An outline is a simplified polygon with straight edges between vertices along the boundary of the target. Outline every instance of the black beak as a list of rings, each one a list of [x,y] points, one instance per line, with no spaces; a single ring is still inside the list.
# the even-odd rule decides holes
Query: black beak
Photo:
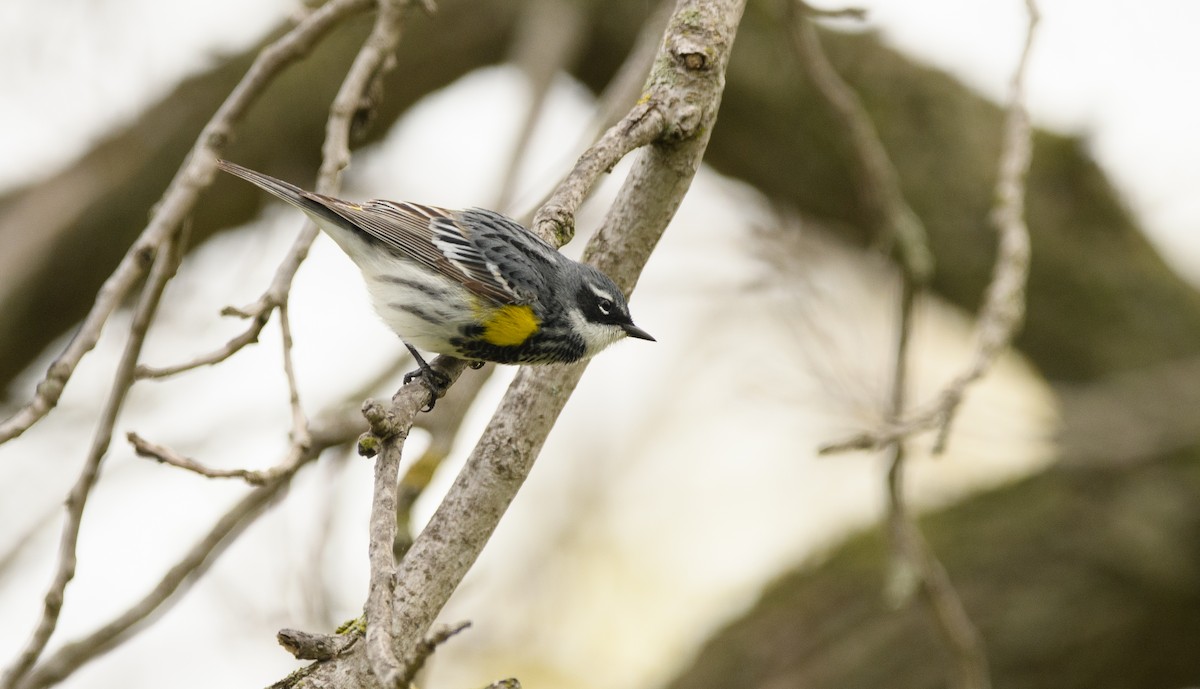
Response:
[[[656,341],[654,337],[647,332],[638,327],[632,323],[620,325],[629,337],[651,341]]]

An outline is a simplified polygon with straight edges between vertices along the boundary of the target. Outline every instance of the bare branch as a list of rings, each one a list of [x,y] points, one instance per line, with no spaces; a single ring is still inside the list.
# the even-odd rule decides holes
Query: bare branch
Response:
[[[402,689],[410,686],[417,673],[421,670],[428,659],[437,648],[452,637],[470,626],[470,622],[461,622],[451,626],[443,626],[422,640],[410,655],[406,656],[404,663],[405,672],[399,677],[397,683],[393,685],[384,685],[398,687]]]
[[[94,348],[110,315],[147,271],[154,257],[192,209],[201,191],[209,185],[215,173],[214,161],[230,136],[234,125],[281,70],[307,53],[317,41],[345,17],[367,8],[371,0],[330,0],[307,17],[289,32],[262,51],[246,74],[202,131],[187,158],[155,208],[151,221],[98,292],[94,305],[63,353],[51,364],[44,379],[39,383],[33,399],[0,425],[0,444],[18,436],[46,415],[58,403],[65,385],[84,356]]]
[[[371,31],[347,73],[332,104],[326,126],[326,136],[322,149],[322,164],[318,175],[316,191],[333,196],[340,190],[340,174],[350,163],[350,140],[355,119],[369,111],[372,104],[370,96],[373,84],[394,66],[394,51],[400,40],[404,0],[379,0],[375,23]],[[296,251],[300,262],[307,251],[307,246],[301,253],[298,241]],[[433,6],[426,2],[427,11]]]
[[[954,660],[957,689],[989,689],[990,683],[986,650],[981,636],[968,615],[957,592],[943,566],[927,543],[908,510],[903,485],[906,456],[905,439],[900,438],[890,448],[892,456],[886,480],[887,522],[893,554],[893,570],[889,588],[896,603],[902,603],[917,586],[924,594],[933,620]],[[901,289],[897,343],[892,386],[892,418],[903,416],[908,383],[908,353],[912,330],[912,315],[917,286],[906,276]]]
[[[862,200],[873,216],[877,236],[896,245],[899,261],[904,271],[918,284],[926,284],[932,274],[934,262],[929,248],[923,224],[904,198],[897,173],[868,113],[853,90],[839,75],[822,50],[819,36],[813,23],[805,14],[811,15],[815,10],[800,1],[801,14],[788,5],[794,48],[799,55],[801,64],[818,90],[838,115],[838,121],[846,126],[849,139],[854,149],[859,169],[857,188],[862,196]]]
[[[79,640],[68,643],[41,663],[21,681],[13,685],[18,689],[42,689],[58,683],[91,660],[124,642],[144,627],[151,616],[177,600],[187,584],[200,578],[221,552],[241,534],[289,484],[296,472],[305,465],[314,460],[326,449],[350,442],[360,430],[361,419],[357,414],[332,412],[315,420],[312,426],[312,446],[304,449],[293,446],[278,467],[278,471],[263,484],[252,491],[222,516],[205,536],[198,540],[180,560],[166,572],[158,584],[139,601],[110,621]]]
[[[661,0],[653,14],[643,23],[633,47],[598,98],[595,115],[587,131],[582,132],[581,143],[573,147],[588,149],[601,135],[615,126],[628,115],[642,93],[648,73],[662,42],[662,34],[674,8],[674,0]],[[560,189],[556,186],[539,201],[530,212],[540,208],[545,209],[551,199]],[[561,230],[565,234],[556,237],[556,241],[569,242],[574,231],[574,221],[570,221],[570,230]],[[560,230],[547,226],[546,230],[539,230],[544,238],[559,234]],[[594,180],[592,186],[583,191],[580,205],[594,187]],[[538,227],[538,221],[526,217],[530,227]],[[577,204],[572,214],[579,209]]]
[[[249,344],[256,343],[270,316],[270,310],[251,305],[244,310],[228,307],[222,311],[222,315],[236,315],[240,317],[253,319],[252,324],[244,331],[228,341],[224,346],[183,363],[161,367],[154,367],[143,364],[136,367],[135,376],[139,379],[154,379],[170,377],[186,371],[222,362]]]
[[[1030,126],[1023,106],[1022,83],[1037,20],[1036,8],[1027,0],[1030,18],[1025,45],[1012,84],[1013,95],[1005,127],[1005,141],[992,220],[1000,235],[1000,250],[977,326],[975,356],[969,368],[946,387],[931,408],[906,421],[904,415],[908,352],[914,299],[921,275],[908,268],[903,274],[890,427],[881,432],[865,433],[844,442],[822,448],[822,453],[857,447],[890,448],[893,456],[887,477],[888,525],[894,555],[893,590],[898,585],[903,598],[917,585],[924,594],[934,622],[955,661],[955,686],[961,689],[988,689],[991,685],[985,646],[942,564],[935,555],[908,512],[903,487],[907,437],[913,433],[935,427],[940,430],[934,451],[944,450],[951,420],[969,385],[984,375],[1011,339],[1024,314],[1024,288],[1028,273],[1029,239],[1024,220],[1024,182],[1031,156]],[[815,33],[810,26],[803,42],[815,41]],[[894,180],[895,170],[876,168],[875,173],[888,172]],[[903,202],[896,195],[888,203]]]
[[[375,80],[389,67],[388,61],[400,37],[401,8],[399,2],[381,2],[373,29],[357,55],[331,107],[323,153],[323,161],[317,184],[318,193],[335,194],[340,186],[340,173],[349,163],[349,141],[353,119],[364,109],[366,94]],[[291,336],[287,305],[292,280],[316,236],[317,228],[311,222],[307,222],[277,270],[270,286],[260,299],[239,314],[253,317],[254,321],[248,330],[214,355],[202,357],[196,361],[209,362],[230,356],[242,346],[256,340],[272,309],[279,308],[283,343],[283,358],[293,416],[292,459],[266,472],[240,472],[236,474],[247,480],[260,480],[263,474],[269,482],[263,489],[277,485],[290,477],[312,454],[312,438],[300,404],[291,355]],[[171,457],[170,463],[184,467],[175,453],[157,451],[151,454],[156,457]],[[375,595],[390,604],[390,586],[382,594]],[[394,470],[390,488],[394,501],[395,480]],[[394,502],[387,518],[394,524]],[[172,372],[187,370],[188,366],[172,367]],[[390,557],[391,540],[384,549]],[[187,459],[190,468],[199,466]],[[398,449],[394,456],[398,462]]]
[[[906,591],[919,584],[927,599],[932,617],[955,661],[956,685],[962,689],[985,689],[990,686],[985,648],[949,578],[908,513],[903,490],[906,438],[915,431],[940,425],[939,448],[943,447],[950,419],[967,385],[982,375],[1007,344],[1023,310],[1024,278],[1028,265],[1028,235],[1022,231],[1020,237],[1001,238],[1003,258],[998,259],[996,271],[1007,276],[999,288],[995,278],[981,314],[978,356],[969,371],[946,388],[932,412],[920,416],[922,426],[904,420],[909,343],[912,326],[912,309],[917,290],[929,280],[933,263],[922,225],[901,194],[898,175],[859,99],[837,74],[821,50],[815,26],[806,18],[792,17],[794,43],[813,82],[849,128],[861,168],[860,187],[878,225],[877,232],[897,242],[902,273],[902,289],[889,427],[882,432],[869,432],[820,449],[823,453],[855,448],[891,449],[892,459],[887,478],[888,520],[896,567],[891,581]],[[1028,166],[1028,121],[1024,120],[1025,149],[1019,175],[1013,175],[1013,196],[1023,193],[1023,172]],[[1020,111],[1019,85],[1032,35],[1032,26],[1014,84],[1014,111]],[[1005,161],[1018,145],[1010,122]],[[799,0],[796,5],[808,16],[825,15]],[[993,324],[996,310],[1002,309],[999,324]],[[1019,224],[1022,209],[1018,207],[1015,214]],[[1021,271],[1019,280],[1012,279],[1015,271]]]
[[[292,416],[291,439],[293,443],[302,447],[307,446],[310,442],[307,419],[299,399],[299,393],[292,356],[293,342],[287,302],[279,304],[279,309],[282,349],[281,355],[289,392],[289,404]]]
[[[935,626],[955,661],[955,682],[951,685],[959,689],[988,689],[991,685],[986,650],[982,637],[971,620],[947,572],[930,547],[904,505],[899,477],[904,460],[902,442],[893,446],[892,470],[888,472],[889,506],[888,527],[894,554],[893,586],[899,581],[899,592],[893,587],[892,595],[896,601],[907,597],[912,586],[917,586],[924,596]]]
[[[182,455],[167,447],[155,444],[143,438],[135,432],[127,432],[127,439],[132,444],[137,455],[153,459],[159,462],[187,470],[209,478],[240,478],[252,485],[262,485],[266,482],[266,478],[262,473],[244,469],[233,469],[229,470],[213,469]]]
[[[991,282],[987,288],[976,331],[976,354],[970,366],[946,390],[939,405],[944,410],[937,413],[940,420],[935,452],[944,449],[953,418],[968,386],[982,378],[1008,346],[1023,321],[1025,310],[1025,289],[1028,279],[1030,255],[1029,231],[1024,218],[1026,181],[1032,157],[1031,125],[1025,105],[1024,82],[1037,24],[1040,16],[1034,0],[1026,0],[1028,23],[1024,46],[1010,85],[1011,97],[1004,128],[1004,140],[995,195],[996,203],[990,218],[999,235],[998,250]]]
[[[56,406],[68,381],[82,358],[94,348],[109,317],[147,270],[156,251],[172,228],[162,227],[160,232],[134,245],[98,292],[93,307],[64,351],[51,364],[46,375],[37,386],[32,400],[0,424],[0,444],[20,435],[46,415]]]
[[[0,687],[7,689],[15,687],[36,663],[57,626],[66,587],[75,574],[78,536],[86,502],[99,476],[100,465],[110,445],[113,429],[128,393],[134,382],[133,372],[166,283],[174,274],[182,254],[182,236],[170,234],[156,256],[147,281],[135,307],[128,340],[114,375],[114,381],[103,409],[87,456],[79,476],[67,497],[67,515],[60,540],[58,562],[51,582],[44,598],[42,615],[27,645],[0,679]]]
[[[215,524],[212,530],[191,549],[160,581],[144,598],[113,620],[82,639],[68,644],[44,662],[22,683],[18,685],[21,689],[39,689],[55,684],[95,657],[126,640],[151,613],[158,609],[187,581],[194,580],[203,574],[217,553],[261,511],[288,481],[279,480],[256,489],[240,501]]]
[[[392,630],[393,608],[392,594],[396,569],[393,550],[397,527],[396,518],[396,496],[399,465],[404,441],[418,410],[412,410],[413,417],[396,420],[402,432],[388,436],[391,429],[374,422],[386,419],[387,412],[380,403],[368,400],[362,412],[371,424],[375,436],[386,440],[381,451],[375,458],[374,487],[370,518],[368,553],[370,562],[370,575],[368,595],[364,610],[366,621],[366,651],[371,670],[384,687],[407,686],[398,682],[404,671],[395,651]]]
[[[451,388],[433,413],[421,414],[415,424],[429,434],[429,443],[420,457],[410,465],[398,484],[396,500],[396,532],[393,544],[393,554],[396,561],[400,560],[411,546],[414,536],[412,525],[412,511],[415,504],[428,486],[437,470],[452,451],[462,425],[479,392],[495,371],[495,364],[489,364],[465,379],[461,379]]]
[[[628,153],[655,140],[662,135],[667,121],[654,100],[648,100],[637,105],[618,123],[609,129],[599,140],[583,153],[572,170],[535,215],[532,230],[557,247],[570,241],[574,234],[574,217],[587,194],[602,174],[609,172]]]
[[[341,173],[350,163],[350,140],[355,119],[370,108],[369,93],[373,85],[391,67],[390,60],[400,38],[401,0],[381,0],[372,31],[357,54],[330,108],[330,114],[326,124],[326,137],[322,147],[322,164],[317,177],[316,192],[335,196],[340,191]],[[246,330],[218,349],[186,363],[157,369],[143,368],[143,377],[162,378],[201,366],[219,363],[244,347],[257,341],[273,310],[286,304],[295,275],[319,233],[319,228],[309,220],[305,220],[299,233],[277,269],[269,286],[255,302],[239,309],[228,307],[222,313],[252,319]]]
[[[996,190],[996,204],[990,217],[999,235],[997,258],[976,326],[974,352],[971,363],[943,389],[936,400],[919,412],[879,429],[865,432],[819,448],[822,455],[852,450],[879,450],[901,439],[923,431],[938,429],[934,452],[941,452],[945,448],[952,420],[969,387],[985,375],[1010,343],[1024,317],[1025,293],[1029,270],[1030,244],[1028,229],[1024,220],[1025,185],[1032,154],[1031,126],[1024,104],[1024,79],[1039,16],[1034,0],[1026,0],[1029,19],[1025,43],[1011,85],[1012,94],[1004,127],[1004,141]]]

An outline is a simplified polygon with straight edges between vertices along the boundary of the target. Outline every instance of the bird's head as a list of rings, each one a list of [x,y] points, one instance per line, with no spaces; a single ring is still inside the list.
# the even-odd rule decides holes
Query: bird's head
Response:
[[[585,264],[576,264],[579,268],[572,276],[571,285],[572,293],[566,296],[568,300],[568,311],[574,330],[584,339],[587,357],[595,355],[614,342],[625,337],[655,341],[651,335],[634,324],[630,315],[628,304],[622,292],[608,276],[592,266]]]

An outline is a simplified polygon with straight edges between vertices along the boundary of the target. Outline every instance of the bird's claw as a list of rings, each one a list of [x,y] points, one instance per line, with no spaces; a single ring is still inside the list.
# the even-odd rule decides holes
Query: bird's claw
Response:
[[[421,410],[428,413],[433,410],[438,399],[444,396],[451,382],[450,377],[442,372],[426,365],[418,369],[407,373],[403,377],[403,382],[405,386],[418,377],[430,392],[430,403]]]

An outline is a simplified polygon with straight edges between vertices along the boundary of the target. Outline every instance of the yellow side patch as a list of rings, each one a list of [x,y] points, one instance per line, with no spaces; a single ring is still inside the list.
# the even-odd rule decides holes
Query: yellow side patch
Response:
[[[498,346],[516,346],[522,344],[534,333],[540,328],[540,322],[534,314],[532,308],[527,305],[507,305],[490,312],[484,321],[483,339],[490,344]]]

